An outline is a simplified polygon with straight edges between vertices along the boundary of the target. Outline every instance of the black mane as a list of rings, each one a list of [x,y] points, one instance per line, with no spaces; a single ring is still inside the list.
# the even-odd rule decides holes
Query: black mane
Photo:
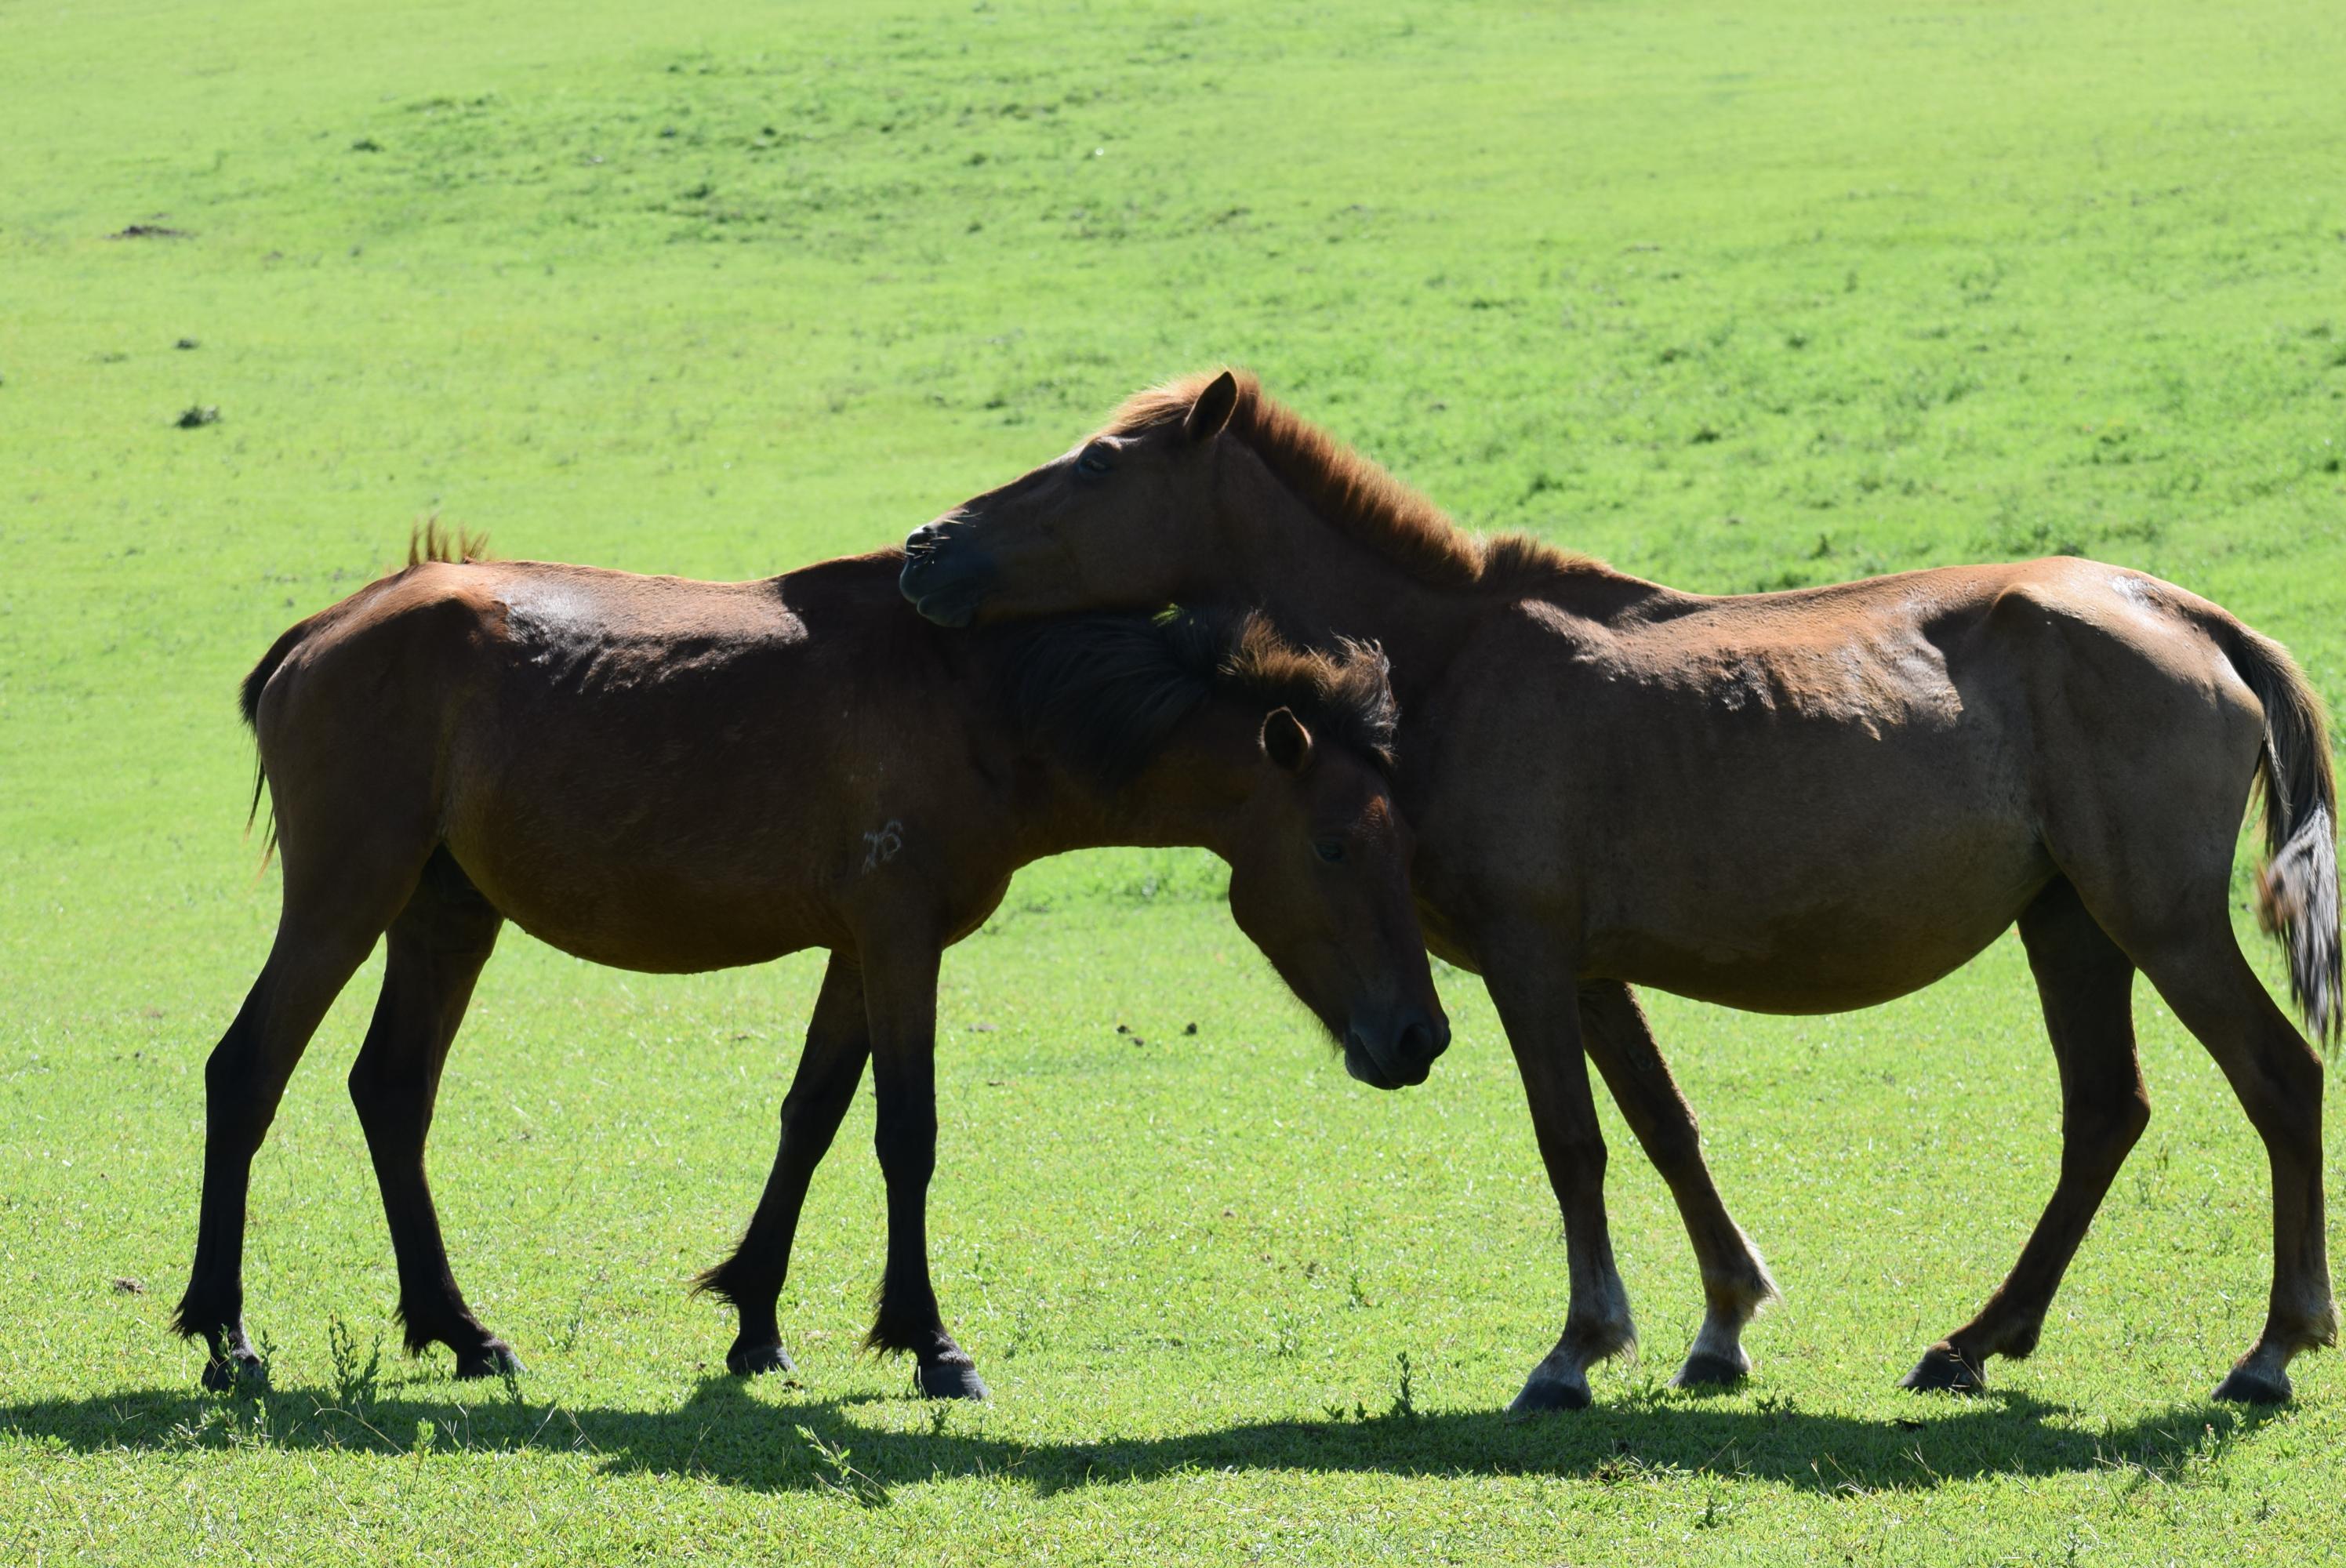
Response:
[[[1261,616],[1183,610],[1158,616],[1089,615],[1050,620],[1018,629],[1007,661],[1011,708],[1027,732],[1109,788],[1124,784],[1146,768],[1186,717],[1214,697],[1239,699],[1268,712],[1287,707],[1322,741],[1345,746],[1389,769],[1398,714],[1382,653],[1372,645],[1346,641],[1328,651],[1295,647],[1280,636]]]

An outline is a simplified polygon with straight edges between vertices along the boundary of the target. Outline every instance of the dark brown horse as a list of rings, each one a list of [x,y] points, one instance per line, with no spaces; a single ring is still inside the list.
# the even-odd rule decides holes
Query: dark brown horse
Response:
[[[1977,1315],[1924,1354],[1910,1387],[1979,1387],[1987,1356],[2028,1354],[2065,1268],[2147,1115],[2128,998],[2138,968],[2217,1060],[2268,1149],[2274,1186],[2275,1269],[2264,1332],[2217,1391],[2224,1399],[2284,1400],[2290,1357],[2337,1338],[2322,1219],[2320,1059],[2268,995],[2234,942],[2226,897],[2236,834],[2253,786],[2263,785],[2269,851],[2261,903],[2287,941],[2294,990],[2317,1032],[2336,1033],[2341,1014],[2335,786],[2320,705],[2283,650],[2209,602],[2142,574],[2071,559],[1920,572],[1799,592],[1711,598],[1639,581],[1522,537],[1471,538],[1420,497],[1267,399],[1250,378],[1223,372],[1138,394],[1094,439],[914,533],[902,586],[926,616],[950,626],[1093,607],[1229,600],[1262,607],[1289,635],[1373,636],[1388,650],[1405,718],[1397,793],[1422,834],[1413,877],[1434,950],[1484,973],[1514,1048],[1567,1229],[1572,1298],[1563,1336],[1517,1399],[1519,1410],[1586,1402],[1586,1367],[1632,1341],[1601,1196],[1605,1158],[1583,1061],[1593,1058],[1681,1207],[1702,1273],[1708,1311],[1679,1381],[1732,1381],[1748,1369],[1739,1330],[1774,1288],[1762,1261],[1722,1204],[1701,1157],[1694,1124],[1627,987],[1634,982],[1747,1010],[1816,1013],[1882,1003],[1946,974],[2017,921],[2036,980],[2064,1089],[2063,1154],[2055,1191],[2015,1267]]]
[[[1244,620],[1095,616],[979,638],[939,633],[897,597],[895,551],[741,584],[710,584],[556,565],[423,561],[286,632],[244,683],[283,863],[283,912],[271,954],[209,1064],[206,1163],[196,1259],[176,1325],[209,1341],[212,1386],[260,1369],[243,1329],[240,1268],[249,1168],[296,1062],[332,1000],[387,932],[382,992],[350,1080],[391,1223],[408,1346],[450,1345],[461,1377],[497,1372],[512,1354],[470,1311],[453,1279],[425,1176],[423,1149],[444,1059],[505,919],[572,954],[638,971],[684,972],[756,962],[811,945],[831,950],[766,1190],[737,1252],[700,1281],[740,1308],[735,1371],[785,1368],[775,1308],[807,1184],[872,1061],[890,1229],[872,1348],[913,1352],[928,1393],[983,1395],[973,1364],[943,1327],[927,1268],[924,1201],[934,1156],[933,1032],[939,955],[992,912],[1018,866],[1086,844],[1202,845],[1229,861],[1232,915],[1344,1049],[1352,1074],[1382,1087],[1420,1081],[1448,1040],[1406,881],[1412,842],[1384,777],[1393,713],[1380,657],[1362,646],[1304,654]]]

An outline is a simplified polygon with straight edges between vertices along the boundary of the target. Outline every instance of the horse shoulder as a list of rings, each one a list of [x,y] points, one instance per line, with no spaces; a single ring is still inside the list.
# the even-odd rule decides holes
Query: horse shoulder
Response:
[[[1400,798],[1418,832],[1417,874],[1424,901],[1471,926],[1461,911],[1499,904],[1515,907],[1527,895],[1545,899],[1569,878],[1569,832],[1591,769],[1604,767],[1603,748],[1586,744],[1591,728],[1602,723],[1586,695],[1607,676],[1589,663],[1602,639],[1590,626],[1536,600],[1525,600],[1485,616],[1435,683],[1403,698],[1398,748]]]

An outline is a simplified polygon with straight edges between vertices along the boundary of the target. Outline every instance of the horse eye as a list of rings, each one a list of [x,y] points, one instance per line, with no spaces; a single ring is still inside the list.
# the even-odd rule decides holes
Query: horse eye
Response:
[[[1076,460],[1076,466],[1078,472],[1092,476],[1103,475],[1112,467],[1113,453],[1103,445],[1096,443],[1085,448]]]
[[[1323,861],[1341,862],[1345,857],[1345,848],[1340,840],[1324,840],[1314,842],[1315,851]]]

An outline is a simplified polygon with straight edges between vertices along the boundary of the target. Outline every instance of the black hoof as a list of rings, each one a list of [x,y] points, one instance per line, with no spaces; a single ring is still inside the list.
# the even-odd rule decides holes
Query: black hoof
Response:
[[[1545,1379],[1535,1375],[1525,1386],[1509,1407],[1507,1414],[1512,1418],[1526,1418],[1556,1410],[1577,1410],[1588,1408],[1592,1401],[1591,1393],[1585,1384],[1575,1384],[1554,1379]]]
[[[2252,1367],[2248,1360],[2235,1367],[2214,1392],[2213,1399],[2224,1401],[2268,1405],[2286,1403],[2293,1397],[2291,1385],[2284,1371]]]
[[[989,1398],[988,1390],[969,1363],[939,1362],[921,1365],[916,1373],[922,1395],[926,1398],[984,1400]]]
[[[526,1370],[509,1345],[499,1339],[492,1339],[478,1347],[457,1352],[456,1377],[462,1380],[502,1377],[507,1373],[519,1374]]]
[[[1947,1345],[1933,1346],[1902,1381],[1902,1386],[1912,1390],[1972,1394],[1984,1391],[1986,1385],[1983,1369],[1970,1363]]]
[[[754,1347],[736,1347],[727,1354],[728,1370],[737,1376],[752,1377],[769,1373],[792,1374],[795,1370],[793,1362],[779,1343]]]
[[[202,1385],[206,1390],[218,1392],[242,1390],[257,1391],[268,1388],[269,1377],[267,1364],[250,1349],[240,1349],[224,1358],[209,1360],[201,1375]]]
[[[1671,1387],[1681,1389],[1727,1389],[1740,1384],[1748,1375],[1748,1368],[1723,1355],[1708,1352],[1691,1354],[1671,1380]]]

